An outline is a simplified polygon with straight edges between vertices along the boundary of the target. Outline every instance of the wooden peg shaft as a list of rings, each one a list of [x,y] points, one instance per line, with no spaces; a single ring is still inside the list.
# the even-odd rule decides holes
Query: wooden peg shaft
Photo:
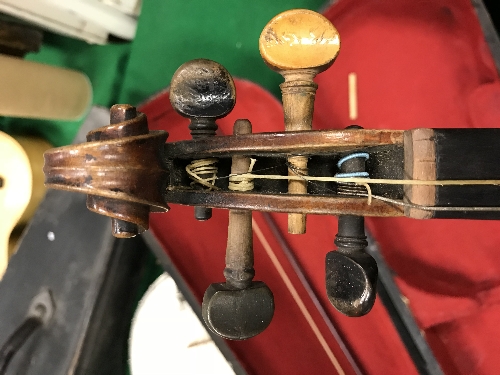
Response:
[[[313,80],[315,75],[327,69],[334,61],[339,51],[340,45],[339,34],[333,25],[324,17],[316,12],[304,9],[296,9],[281,13],[272,19],[265,27],[260,37],[259,44],[259,49],[264,60],[272,69],[276,70],[283,76],[285,81],[281,85],[285,127],[285,131],[307,131],[312,130],[312,123],[315,95],[318,86]],[[306,215],[293,213],[288,215],[288,232],[294,234],[301,234],[306,232]],[[303,156],[292,156],[287,159],[290,166],[288,175],[307,174],[307,158]],[[290,181],[288,191],[292,194],[307,194],[307,181]]]
[[[111,221],[112,232],[115,237],[122,238],[130,238],[135,236],[141,232],[137,224],[116,218],[112,218]],[[131,119],[137,117],[137,113],[136,108],[127,104],[122,105],[114,105],[110,111],[110,125],[116,125]],[[133,133],[133,135],[138,135],[143,133],[147,133],[147,127],[144,125],[142,129],[136,129]],[[88,200],[93,200],[89,196]],[[90,136],[91,140],[92,136]]]
[[[252,235],[252,212],[243,210],[229,210],[229,218],[228,237],[226,253],[226,267],[224,271],[226,282],[222,283],[211,284],[205,293],[202,304],[202,316],[208,328],[213,332],[222,337],[233,340],[243,340],[256,336],[266,329],[271,322],[274,312],[274,298],[271,291],[264,282],[252,280],[255,274],[254,265]],[[239,174],[248,172],[251,161],[247,156],[233,156],[231,174]],[[251,134],[251,123],[247,120],[237,120],[234,126],[233,135]],[[250,190],[250,186],[246,185],[245,190]]]
[[[254,262],[253,251],[252,212],[247,210],[229,210],[229,216],[228,235],[226,253],[226,266],[224,273],[227,282],[233,286],[242,289],[250,286],[255,273],[253,266]],[[231,174],[240,174],[247,173],[251,162],[249,157],[243,156],[233,156],[231,170]],[[244,119],[236,121],[233,130],[233,135],[251,134],[252,130],[250,121]]]
[[[231,174],[236,174],[247,173],[250,166],[251,159],[246,156],[236,155],[232,157]],[[243,135],[252,133],[252,126],[249,120],[245,119],[239,119],[235,121],[233,129],[233,135]]]
[[[280,85],[282,93],[282,97],[285,127],[285,131],[307,131],[312,129],[312,119],[314,107],[314,103],[317,84],[312,82],[317,70],[310,70],[303,69],[296,71],[292,70],[280,71],[286,81]],[[306,232],[306,214],[289,213],[288,216],[288,231],[292,234],[302,234]],[[292,156],[287,159],[290,166],[289,170],[289,175],[294,176],[298,174],[307,174],[307,157],[301,156]],[[290,194],[307,194],[307,181],[289,181],[288,190]]]

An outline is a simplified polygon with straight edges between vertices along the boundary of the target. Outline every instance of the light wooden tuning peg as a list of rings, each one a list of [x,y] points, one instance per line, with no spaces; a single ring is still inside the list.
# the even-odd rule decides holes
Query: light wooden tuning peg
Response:
[[[338,32],[328,19],[313,11],[304,9],[294,9],[282,13],[274,17],[266,26],[262,32],[259,41],[259,47],[261,55],[268,66],[277,71],[284,77],[285,81],[281,86],[285,125],[285,131],[306,131],[312,129],[312,116],[317,85],[313,80],[315,75],[327,69],[334,61],[340,49],[340,41]],[[294,155],[289,157],[289,175],[307,174],[307,156]],[[289,213],[288,228],[289,232],[297,234],[305,233],[306,216],[303,214]],[[289,181],[288,191],[292,194],[307,194],[307,181]]]

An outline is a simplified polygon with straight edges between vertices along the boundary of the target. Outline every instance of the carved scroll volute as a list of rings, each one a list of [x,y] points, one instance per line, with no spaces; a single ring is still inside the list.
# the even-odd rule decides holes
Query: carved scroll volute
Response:
[[[111,108],[111,125],[94,130],[87,135],[87,143],[62,147],[50,150],[44,154],[45,162],[44,169],[46,186],[50,188],[88,193],[87,207],[93,211],[112,218],[113,235],[117,237],[131,237],[149,229],[149,211],[167,211],[169,208],[164,199],[168,176],[168,172],[163,162],[162,152],[168,133],[161,131],[148,131],[146,116],[130,105],[116,105]]]

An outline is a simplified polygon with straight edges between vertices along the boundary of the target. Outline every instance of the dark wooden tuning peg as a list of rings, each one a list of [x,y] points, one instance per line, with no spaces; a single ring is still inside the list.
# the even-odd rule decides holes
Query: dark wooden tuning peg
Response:
[[[335,240],[338,250],[329,252],[326,257],[326,284],[327,296],[334,307],[345,315],[353,317],[366,315],[371,309],[375,301],[378,271],[376,262],[373,257],[364,251],[368,244],[366,240],[364,229],[364,216],[342,215],[339,218],[339,229]]]
[[[366,239],[364,225],[364,216],[340,215],[338,221],[338,231],[335,240],[338,250],[329,252],[326,257],[326,284],[327,296],[334,307],[345,315],[355,317],[367,314],[371,309],[375,301],[378,272],[377,264],[373,257],[365,252],[368,243]],[[365,153],[353,153],[341,158],[338,163],[340,170],[338,177],[368,177],[365,163],[369,155]],[[337,189],[338,195],[355,195],[359,193],[366,193],[363,186],[359,186],[351,183],[339,183]],[[351,125],[347,129],[363,129],[357,125]]]
[[[274,299],[271,291],[264,282],[252,280],[255,274],[253,266],[254,262],[252,236],[252,212],[244,210],[229,210],[228,238],[226,252],[226,267],[224,271],[226,283],[218,283],[210,285],[204,296],[202,306],[202,315],[205,322],[211,331],[227,339],[241,340],[250,338],[262,332],[271,322],[274,312]],[[242,156],[233,156],[231,174],[247,173],[250,163],[249,158]],[[251,132],[250,122],[246,120],[238,120],[235,125],[234,134],[247,134]]]
[[[226,116],[234,108],[236,97],[236,92],[233,80],[228,71],[220,63],[205,59],[196,59],[181,65],[175,73],[172,79],[170,89],[170,100],[173,107],[178,113],[191,120],[189,127],[193,139],[215,136],[217,128],[216,119]],[[200,220],[208,220],[212,214],[211,208],[201,207],[195,207],[195,219]],[[199,189],[205,188],[198,184]],[[209,177],[201,174],[200,177]]]
[[[205,293],[202,306],[202,314],[205,322],[211,331],[226,339],[237,340],[244,340],[256,336],[265,330],[271,322],[274,312],[274,302],[272,293],[265,283],[261,282],[252,282],[247,288],[241,289],[236,288],[228,281],[225,283],[211,284]]]
[[[195,126],[201,121],[206,123],[210,121],[215,124],[214,120],[226,116],[234,108],[236,97],[236,93],[234,83],[232,78],[228,71],[219,63],[205,59],[196,59],[185,63],[179,67],[172,77],[170,89],[170,100],[172,105],[177,112],[183,116],[191,119],[192,123],[190,128],[193,138],[204,135],[215,135],[216,125],[212,133],[200,131],[200,127]]]

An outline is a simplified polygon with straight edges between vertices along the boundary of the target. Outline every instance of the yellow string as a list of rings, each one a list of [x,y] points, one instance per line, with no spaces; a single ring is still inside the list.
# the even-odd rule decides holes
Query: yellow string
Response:
[[[253,178],[248,178],[241,174],[231,174],[229,177],[229,184],[228,189],[235,191],[251,191],[254,187]],[[247,173],[251,173],[251,172],[256,161],[256,159],[250,158],[250,165]]]
[[[372,194],[370,184],[411,185],[444,186],[456,185],[500,185],[500,180],[424,180],[402,179],[379,179],[355,177],[319,177],[304,175],[291,176],[273,175],[261,175],[251,173],[256,160],[252,158],[248,173],[230,175],[229,189],[237,191],[249,191],[253,189],[253,179],[260,179],[283,180],[299,180],[327,182],[336,182],[353,183],[364,186],[367,190],[367,194],[354,194],[367,197],[369,206],[373,198],[395,204],[405,206],[434,211],[441,210],[469,210],[473,209],[478,210],[500,210],[498,207],[446,207],[424,206],[377,196]],[[207,187],[211,190],[220,190],[214,185],[216,178],[217,168],[212,165],[217,159],[202,159],[193,162],[185,168],[187,172],[195,182],[199,183]],[[204,174],[211,173],[212,175],[207,178],[203,178],[198,175],[199,173]]]
[[[208,188],[209,191],[214,190],[220,190],[214,185],[217,178],[217,173],[218,169],[216,165],[218,159],[212,158],[203,159],[195,160],[185,167],[186,171],[190,177],[194,180],[191,184],[192,188],[194,184],[198,183]],[[208,177],[204,178],[199,175],[208,175]]]
[[[404,185],[435,185],[439,186],[450,185],[500,185],[500,180],[424,180],[402,179],[379,179],[367,178],[349,177],[345,178],[341,177],[330,177],[300,176],[265,175],[261,175],[250,173],[240,174],[241,177],[256,179],[269,179],[280,180],[284,179],[289,180],[302,180],[328,182],[350,182],[360,184],[381,184]]]

